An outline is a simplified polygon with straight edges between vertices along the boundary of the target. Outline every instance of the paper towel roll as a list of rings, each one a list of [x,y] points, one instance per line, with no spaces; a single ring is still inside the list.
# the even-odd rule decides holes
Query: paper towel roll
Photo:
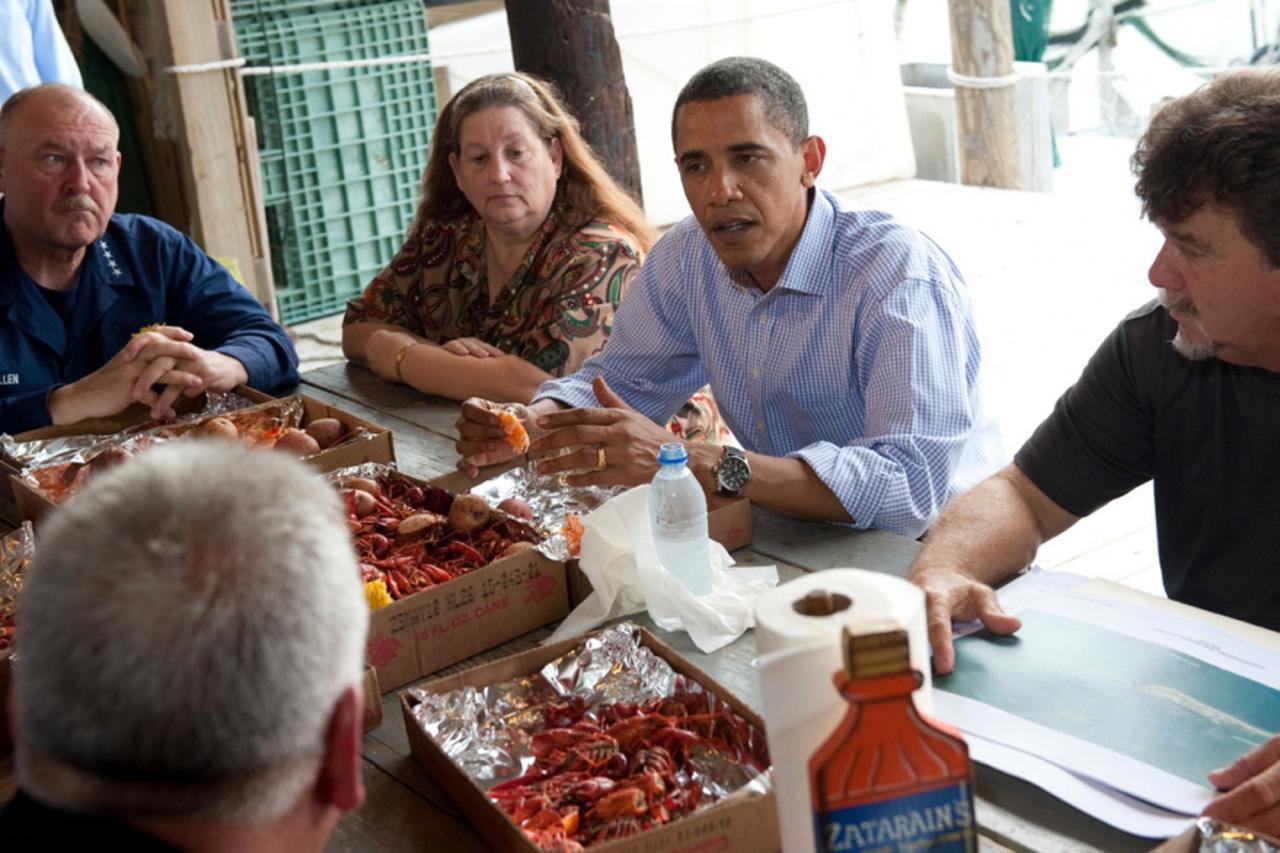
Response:
[[[929,651],[922,590],[897,577],[855,569],[833,569],[803,576],[760,596],[755,607],[756,633],[766,729],[774,769],[783,853],[811,853],[815,847],[808,769],[809,758],[840,722],[849,704],[835,689],[831,676],[843,667],[841,629],[871,620],[892,620],[908,631],[911,665],[923,674],[924,682],[914,695],[918,709],[928,714],[932,709]],[[845,610],[826,616],[807,616],[796,610],[794,604],[816,589],[846,597],[851,603]]]

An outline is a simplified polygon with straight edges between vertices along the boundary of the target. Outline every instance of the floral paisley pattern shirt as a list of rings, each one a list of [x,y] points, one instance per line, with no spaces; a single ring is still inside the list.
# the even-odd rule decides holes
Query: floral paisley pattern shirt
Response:
[[[557,378],[573,372],[590,356],[600,351],[611,331],[615,309],[640,267],[642,255],[637,238],[619,225],[593,221],[577,229],[564,224],[566,211],[557,205],[540,228],[522,262],[491,305],[486,271],[485,226],[475,212],[453,220],[429,220],[412,230],[391,263],[375,277],[361,296],[349,302],[343,323],[376,322],[395,324],[436,343],[471,336],[526,360]],[[698,391],[668,425],[676,435],[717,440],[728,437],[708,391]]]

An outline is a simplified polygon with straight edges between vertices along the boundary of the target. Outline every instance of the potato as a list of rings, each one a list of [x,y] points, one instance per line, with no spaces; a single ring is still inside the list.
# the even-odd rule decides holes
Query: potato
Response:
[[[499,558],[506,557],[528,551],[534,547],[533,543],[525,541],[516,541],[507,546],[498,556]]]
[[[376,500],[373,495],[365,491],[347,488],[339,490],[345,505],[350,507],[357,518],[363,518],[374,512],[376,508]]]
[[[518,498],[512,497],[504,500],[498,504],[497,509],[514,517],[529,520],[533,520],[533,512],[526,502]]]
[[[365,492],[375,497],[381,497],[381,491],[376,481],[372,479],[360,477],[351,477],[342,482],[342,486],[345,488],[353,489]]]
[[[341,422],[334,418],[321,418],[311,422],[306,428],[306,433],[316,440],[321,449],[326,449],[338,442],[342,437],[345,431]]]
[[[490,507],[482,497],[470,494],[456,496],[451,506],[448,517],[450,527],[459,532],[470,533],[480,529],[490,520]]]
[[[294,428],[287,428],[277,439],[274,445],[275,448],[301,456],[311,455],[320,451],[320,446],[314,438],[301,430]]]
[[[424,537],[431,529],[445,522],[445,518],[439,514],[428,512],[411,515],[401,520],[397,528],[396,535],[397,544],[403,544],[415,541]]]
[[[241,437],[235,425],[229,418],[215,417],[204,423],[196,432],[199,436],[223,438],[233,440],[237,440]]]

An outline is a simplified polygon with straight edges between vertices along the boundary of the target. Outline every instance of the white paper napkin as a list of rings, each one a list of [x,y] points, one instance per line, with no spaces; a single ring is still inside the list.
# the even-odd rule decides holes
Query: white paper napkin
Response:
[[[710,544],[713,592],[696,599],[682,583],[663,568],[658,560],[650,531],[647,483],[612,498],[584,518],[579,565],[591,583],[594,591],[568,615],[547,642],[554,642],[589,631],[607,620],[647,609],[654,622],[665,631],[685,630],[701,651],[709,653],[733,641],[753,625],[753,607],[756,597],[779,584],[776,566],[737,567],[725,548],[713,540]]]

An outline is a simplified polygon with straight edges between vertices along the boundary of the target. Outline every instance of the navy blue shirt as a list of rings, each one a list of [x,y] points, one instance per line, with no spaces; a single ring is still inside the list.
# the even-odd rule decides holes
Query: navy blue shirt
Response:
[[[46,398],[51,390],[94,372],[110,360],[141,327],[155,323],[178,326],[192,333],[196,346],[234,357],[246,367],[249,385],[265,391],[297,382],[297,354],[288,336],[253,296],[185,235],[157,220],[138,215],[114,214],[103,236],[86,248],[69,325],[62,320],[36,284],[19,266],[6,228],[0,226],[0,431],[14,433],[50,424]],[[0,199],[0,218],[3,222],[4,202]]]

